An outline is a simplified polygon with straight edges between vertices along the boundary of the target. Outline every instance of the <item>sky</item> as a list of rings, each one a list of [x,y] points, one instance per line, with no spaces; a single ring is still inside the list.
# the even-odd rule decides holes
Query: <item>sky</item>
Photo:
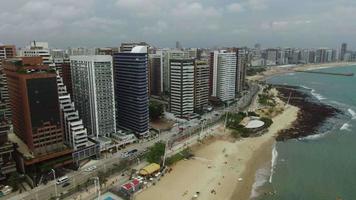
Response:
[[[297,47],[301,48],[322,47],[339,47],[342,42],[346,42],[351,46],[356,43],[356,0],[350,0],[0,0],[0,42],[6,44],[14,44],[18,47],[24,47],[31,41],[48,41],[51,48],[82,47],[94,47],[117,46],[122,42],[139,41],[145,41],[156,47],[174,47],[177,40],[184,47],[199,47],[242,46],[252,46],[256,43],[260,43],[264,47]]]

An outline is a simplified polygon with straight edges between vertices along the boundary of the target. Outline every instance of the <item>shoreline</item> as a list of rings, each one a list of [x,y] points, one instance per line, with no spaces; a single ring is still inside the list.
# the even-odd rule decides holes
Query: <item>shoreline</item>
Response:
[[[284,67],[282,66],[267,66],[267,70],[266,71],[256,75],[247,77],[247,79],[251,80],[252,81],[265,81],[275,76],[280,75],[291,73],[295,73],[295,70],[303,70],[307,71],[321,69],[332,68],[350,66],[356,66],[356,62],[334,62],[332,63],[326,63],[312,64],[296,65]]]
[[[281,130],[290,128],[292,124],[297,118],[299,108],[292,106],[288,106],[282,113],[272,118],[274,122],[265,134],[261,136],[241,139],[237,141],[232,141],[229,132],[222,134],[224,126],[220,125],[219,135],[193,147],[193,152],[195,159],[184,160],[177,163],[172,167],[172,172],[164,176],[156,185],[144,190],[136,196],[136,200],[152,200],[156,199],[169,200],[190,200],[196,192],[200,193],[198,199],[207,200],[224,200],[249,199],[254,182],[256,172],[263,165],[270,164],[271,162],[273,145],[277,134]]]

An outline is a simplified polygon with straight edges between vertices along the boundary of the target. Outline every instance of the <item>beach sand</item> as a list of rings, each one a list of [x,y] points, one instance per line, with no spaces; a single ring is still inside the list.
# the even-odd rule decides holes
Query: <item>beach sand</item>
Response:
[[[260,81],[268,79],[270,77],[277,75],[285,74],[290,73],[294,73],[296,69],[297,70],[305,71],[312,70],[327,68],[341,67],[346,66],[352,66],[356,65],[356,62],[337,62],[333,63],[328,63],[312,64],[298,65],[294,65],[289,67],[273,66],[268,67],[268,70],[260,74],[248,77],[246,77],[250,80],[255,81]]]
[[[283,113],[273,118],[274,122],[266,133],[260,137],[248,138],[237,141],[233,141],[228,136],[228,130],[225,135],[221,135],[193,147],[194,159],[181,161],[174,165],[171,173],[167,174],[154,186],[147,189],[136,196],[135,200],[190,200],[198,191],[200,195],[197,199],[206,200],[244,200],[249,199],[252,186],[254,182],[256,171],[263,165],[269,162],[270,166],[272,147],[275,141],[275,136],[280,130],[285,129],[291,126],[292,122],[296,120],[299,109],[293,106],[287,106]],[[219,132],[223,133],[222,126]],[[242,181],[238,180],[242,177]],[[215,191],[213,195],[212,191]]]

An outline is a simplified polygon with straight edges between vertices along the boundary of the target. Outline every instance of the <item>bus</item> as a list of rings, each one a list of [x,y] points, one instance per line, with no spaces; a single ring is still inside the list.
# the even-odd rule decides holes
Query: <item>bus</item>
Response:
[[[69,180],[67,176],[62,176],[64,177],[59,177],[61,178],[57,179],[56,184],[58,185],[68,182]]]

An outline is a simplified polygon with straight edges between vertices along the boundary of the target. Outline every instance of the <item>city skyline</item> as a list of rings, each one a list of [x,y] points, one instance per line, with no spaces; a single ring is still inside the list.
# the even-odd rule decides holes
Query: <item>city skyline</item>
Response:
[[[232,1],[228,0],[220,1],[211,0],[205,1],[196,1],[186,0],[182,1],[144,0],[111,0],[104,3],[97,0],[75,1],[62,0],[51,2],[40,0],[27,1],[18,0],[9,2],[2,2],[0,18],[0,28],[1,42],[18,46],[24,46],[31,40],[48,41],[53,47],[64,48],[71,46],[84,46],[88,47],[101,46],[118,46],[121,42],[140,41],[146,41],[154,46],[173,47],[178,40],[183,47],[246,46],[251,46],[256,43],[261,43],[263,47],[281,46],[304,47],[339,47],[340,43],[345,42],[351,44],[349,48],[353,49],[352,44],[356,42],[353,36],[356,31],[353,19],[353,14],[356,9],[356,3],[349,0],[344,0],[340,2],[320,0],[309,2],[304,0],[296,2],[277,0],[258,0]]]

